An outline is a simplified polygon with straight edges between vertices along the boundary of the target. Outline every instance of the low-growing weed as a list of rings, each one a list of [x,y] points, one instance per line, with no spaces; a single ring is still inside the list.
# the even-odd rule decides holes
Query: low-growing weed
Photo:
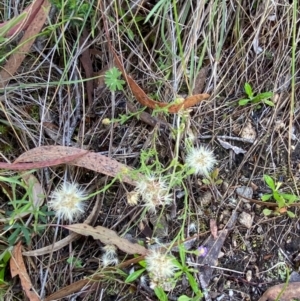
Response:
[[[115,67],[112,68],[105,72],[105,83],[108,88],[111,92],[114,92],[118,90],[123,90],[123,86],[125,83],[126,82],[118,77],[120,77],[122,73]]]
[[[129,283],[135,281],[145,273],[148,272],[148,275],[151,281],[150,285],[154,290],[157,297],[160,301],[166,301],[169,300],[165,291],[174,289],[178,280],[185,276],[192,290],[194,295],[192,298],[182,294],[178,299],[180,301],[189,301],[200,300],[203,296],[197,281],[193,275],[199,271],[187,265],[186,251],[183,245],[179,245],[179,256],[180,260],[174,257],[167,256],[159,251],[150,251],[149,255],[146,256],[145,260],[139,262],[142,268],[132,273],[126,278],[125,283]],[[196,252],[188,252],[191,253],[196,254]]]
[[[269,106],[274,106],[274,103],[269,99],[272,98],[273,94],[272,92],[266,92],[260,93],[255,95],[251,86],[249,83],[245,83],[244,88],[244,90],[248,97],[243,99],[240,99],[238,103],[241,106],[247,105],[248,103],[257,105],[256,108],[258,109],[260,108],[260,104],[265,104]]]
[[[76,268],[83,268],[82,262],[83,261],[79,259],[74,257],[70,257],[67,259],[67,263],[71,265]]]
[[[287,209],[289,206],[299,200],[299,197],[293,194],[290,194],[279,191],[282,184],[283,183],[279,181],[276,183],[273,179],[273,178],[268,175],[264,175],[264,180],[269,188],[270,188],[272,192],[270,193],[264,194],[261,198],[262,201],[266,201],[273,200],[277,203],[278,207],[275,211],[273,211],[269,209],[264,209],[263,212],[266,216],[270,215],[272,213],[276,214],[287,213],[289,217],[294,218],[295,214]]]
[[[3,228],[10,233],[7,240],[10,246],[14,245],[19,237],[23,237],[28,245],[31,239],[31,235],[40,231],[45,226],[40,226],[47,223],[47,216],[54,214],[52,212],[48,212],[48,208],[44,206],[35,205],[36,199],[33,197],[42,198],[45,196],[35,194],[33,190],[34,181],[29,181],[28,184],[24,182],[19,174],[14,176],[0,176],[0,181],[4,183],[2,187],[4,194],[8,197],[6,216],[2,219],[6,224]],[[33,219],[32,226],[26,225],[22,220],[22,218],[28,215],[32,215]]]

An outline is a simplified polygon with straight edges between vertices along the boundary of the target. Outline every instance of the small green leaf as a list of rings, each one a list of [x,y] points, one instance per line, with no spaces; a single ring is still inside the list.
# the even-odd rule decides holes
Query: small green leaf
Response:
[[[274,95],[271,92],[265,92],[267,93],[262,93],[255,96],[252,100],[253,103],[257,103],[266,101],[268,99]],[[271,93],[271,95],[269,94]]]
[[[172,261],[173,264],[178,268],[182,270],[183,269],[183,265],[182,264],[178,262],[179,261],[174,258]]]
[[[277,206],[278,204],[279,209],[285,207],[286,206],[285,199],[284,201],[283,196],[282,198],[281,196],[276,199]]]
[[[22,230],[23,235],[25,239],[26,244],[29,245],[31,240],[31,238],[29,230],[25,227],[23,227]]]
[[[81,268],[83,267],[82,265],[82,261],[79,259],[73,257],[69,257],[67,260],[67,264],[68,263],[73,266],[77,268]]]
[[[269,187],[270,187],[272,191],[274,191],[276,186],[275,187],[275,183],[273,179],[268,175],[265,175],[263,176],[264,180]]]
[[[223,183],[223,180],[222,179],[218,179],[215,183],[217,185],[219,185]]]
[[[252,88],[250,84],[246,82],[244,86],[245,93],[251,98],[252,96],[253,98],[253,93]]]
[[[125,280],[125,283],[129,283],[134,281],[147,269],[140,269],[134,272],[129,275],[128,276]]]
[[[199,291],[198,283],[197,282],[193,276],[188,272],[186,272],[186,275],[190,285],[194,293],[197,294]]]
[[[155,17],[152,24],[154,26],[159,15],[159,13],[163,8],[166,1],[164,0],[160,0],[159,2],[155,4],[153,8],[151,9],[146,18],[144,24],[148,22],[153,15],[155,16]]]
[[[299,197],[295,196],[297,195],[291,194],[287,194],[283,193],[281,194],[284,199],[288,201],[288,204],[292,204],[296,202],[298,199],[299,201]]]
[[[179,252],[181,263],[184,267],[185,265],[186,259],[185,261],[186,256],[186,252],[185,248],[183,244],[180,244],[179,247]],[[175,259],[174,261],[176,261]]]
[[[273,107],[275,106],[273,102],[270,100],[264,100],[263,102],[267,105]]]
[[[273,93],[271,92],[264,92],[259,94],[254,98],[259,98],[260,100],[272,98],[273,97]]]
[[[145,260],[141,260],[143,261],[139,261],[139,265],[140,265],[144,268],[146,268],[147,265]]]
[[[127,32],[128,36],[131,41],[134,41],[134,38],[135,36],[132,30],[128,28],[127,27]]]
[[[10,245],[11,246],[15,244],[17,238],[21,231],[20,228],[16,228],[18,229],[15,229],[11,235],[9,236],[8,241]]]
[[[264,194],[261,198],[262,201],[268,201],[272,196],[272,194]]]
[[[272,210],[268,209],[264,209],[263,212],[264,215],[267,216],[271,215],[272,214]]]
[[[113,92],[117,90],[122,90],[125,83],[125,81],[118,78],[120,77],[122,73],[115,67],[112,68],[105,72],[105,77],[104,79],[105,83],[110,90],[111,91]]]
[[[274,198],[276,202],[281,201],[282,201],[282,197],[279,191],[275,190],[273,193],[273,198]]]
[[[215,180],[216,179],[217,179],[219,174],[219,170],[220,169],[216,168],[212,171],[211,176],[211,178]]]
[[[11,256],[11,254],[9,250],[11,250],[11,248],[9,248],[7,249],[0,254],[0,262],[3,262],[5,264],[10,260]]]
[[[207,179],[202,179],[203,184],[208,185],[210,184],[210,181]]]
[[[154,290],[155,294],[158,298],[161,301],[168,301],[168,298],[166,294],[161,287],[155,287]]]
[[[242,106],[246,105],[249,101],[250,103],[250,99],[243,99],[239,100],[239,103],[237,103],[241,106]]]
[[[178,299],[178,301],[188,301],[193,300],[191,298],[185,295],[181,295]]]
[[[296,216],[294,213],[288,210],[287,213],[290,218],[295,218]]]
[[[173,280],[176,280],[182,277],[183,273],[182,269],[181,271],[177,272],[176,271],[173,278],[175,279]]]

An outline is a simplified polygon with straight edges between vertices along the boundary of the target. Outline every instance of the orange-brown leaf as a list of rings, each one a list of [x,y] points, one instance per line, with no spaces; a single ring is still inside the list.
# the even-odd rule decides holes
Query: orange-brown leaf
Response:
[[[31,301],[40,301],[40,299],[33,286],[32,285],[30,278],[28,274],[23,260],[21,247],[22,247],[21,242],[20,241],[16,246],[15,245],[12,252],[12,256],[10,260],[10,266],[11,276],[14,277],[17,275],[19,275],[21,282],[22,287],[26,295],[29,299]]]
[[[163,108],[167,107],[169,113],[178,113],[182,109],[186,109],[195,105],[204,100],[209,98],[211,96],[205,93],[203,94],[199,94],[186,98],[183,103],[177,104],[172,104],[160,102],[155,101],[148,97],[146,93],[139,86],[126,72],[119,58],[116,54],[113,49],[112,49],[115,60],[115,63],[121,71],[129,86],[133,94],[139,103],[147,107],[152,109],[159,108]]]

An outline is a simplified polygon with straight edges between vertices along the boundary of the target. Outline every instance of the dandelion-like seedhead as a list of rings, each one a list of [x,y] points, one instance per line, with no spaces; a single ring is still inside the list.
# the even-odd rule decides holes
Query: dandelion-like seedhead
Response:
[[[127,198],[127,202],[130,206],[134,206],[137,205],[139,199],[139,195],[135,190],[130,192],[129,192],[126,194]]]
[[[107,257],[116,257],[117,253],[116,254],[117,248],[113,245],[107,245],[102,248],[102,250],[104,251],[104,255],[105,253]]]
[[[117,257],[117,252],[116,254],[117,248],[113,245],[107,245],[102,248],[102,249],[104,252],[101,257],[101,261],[103,266],[106,267],[112,265],[116,265],[120,262],[119,261]]]
[[[53,210],[58,218],[72,222],[85,212],[85,205],[83,201],[86,196],[84,190],[80,189],[78,183],[73,183],[65,182],[58,187],[50,194],[50,200],[48,203],[49,207]]]
[[[164,287],[165,283],[170,283],[174,274],[177,267],[173,262],[173,258],[169,256],[166,254],[164,254],[157,250],[150,250],[148,254],[147,254],[145,258],[146,264],[146,268],[149,273],[149,275],[151,282],[151,288],[156,288],[154,287],[159,286]]]
[[[161,177],[149,176],[141,179],[137,182],[135,190],[140,196],[145,206],[148,210],[152,212],[156,212],[156,208],[161,205],[169,205],[172,201],[172,195],[168,193],[168,187],[165,181]]]
[[[190,150],[186,157],[186,162],[187,166],[193,169],[194,169],[195,173],[199,175],[208,176],[209,172],[211,172],[214,166],[217,162],[217,161],[212,150],[211,150],[207,147],[200,146],[199,148],[194,148]]]
[[[194,232],[192,233],[197,232],[197,227],[196,223],[192,222],[188,225],[188,231],[190,232]]]
[[[105,267],[115,265],[116,265],[120,262],[119,261],[117,257],[111,258],[107,257],[105,253],[101,256],[101,262],[104,268]]]

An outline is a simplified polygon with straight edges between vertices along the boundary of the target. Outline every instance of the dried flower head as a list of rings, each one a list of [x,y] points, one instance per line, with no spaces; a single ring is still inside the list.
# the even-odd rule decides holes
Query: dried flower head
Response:
[[[201,146],[198,148],[194,148],[190,150],[186,157],[186,164],[191,168],[195,170],[195,174],[204,175],[202,176],[207,176],[209,173],[213,168],[217,161],[214,155],[213,151],[206,147]]]
[[[120,262],[119,261],[117,257],[117,248],[113,245],[107,245],[102,248],[102,249],[104,252],[101,257],[101,261],[103,266],[106,267],[112,265],[116,265]]]
[[[126,196],[127,198],[127,203],[132,206],[133,206],[137,205],[139,197],[139,194],[135,191],[130,191],[132,192],[127,192]]]
[[[149,176],[137,181],[135,190],[140,196],[145,206],[150,212],[155,212],[157,207],[161,205],[167,205],[172,202],[172,198],[170,194],[168,194],[168,187],[165,181],[163,181],[161,177]]]
[[[191,232],[197,232],[197,226],[195,222],[191,222],[188,226],[188,231]]]
[[[111,244],[104,246],[102,249],[108,258],[109,257],[116,257],[117,255],[116,250],[117,252],[117,248],[114,245]]]
[[[149,275],[151,282],[151,287],[154,288],[157,286],[160,286],[164,288],[164,284],[172,282],[171,279],[174,275],[175,271],[177,267],[173,262],[173,261],[172,257],[171,257],[166,254],[161,253],[159,250],[150,250],[148,254],[147,254],[145,258],[146,264],[146,268],[149,273]]]
[[[111,258],[107,257],[105,253],[101,256],[101,262],[104,268],[105,267],[115,265],[116,265],[120,262],[119,261],[117,257]]]
[[[65,182],[58,187],[52,192],[50,196],[50,200],[48,204],[51,209],[55,211],[56,216],[61,219],[67,220],[71,222],[85,212],[85,205],[83,201],[86,196],[84,190],[78,189],[78,184],[74,183]]]

